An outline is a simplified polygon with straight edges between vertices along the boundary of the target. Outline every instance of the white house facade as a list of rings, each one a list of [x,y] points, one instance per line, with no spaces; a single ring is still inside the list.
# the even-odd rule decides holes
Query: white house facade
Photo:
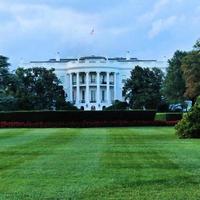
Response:
[[[142,67],[148,67],[150,68],[157,67],[165,71],[167,65],[167,61],[145,60],[141,60],[134,58],[122,58],[124,57],[109,58],[98,56],[89,56],[85,57],[70,59],[52,59],[48,61],[34,61],[25,64],[21,67],[27,68],[36,67],[44,67],[48,69],[53,68],[55,69],[55,72],[64,88],[65,92],[67,96],[67,101],[69,101],[79,108],[83,110],[102,110],[107,107],[111,105],[113,101],[118,100],[123,101],[124,99],[122,92],[124,84],[126,79],[130,77],[130,73],[133,68],[138,65]]]

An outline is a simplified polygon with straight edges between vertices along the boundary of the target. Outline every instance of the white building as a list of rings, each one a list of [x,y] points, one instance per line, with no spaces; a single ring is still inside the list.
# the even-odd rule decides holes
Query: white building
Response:
[[[54,68],[56,73],[62,84],[67,95],[67,100],[75,104],[79,108],[85,110],[101,110],[111,105],[114,100],[118,100],[123,101],[124,99],[122,93],[124,83],[126,79],[130,77],[130,73],[133,68],[138,65],[142,67],[158,67],[164,71],[167,66],[167,61],[145,60],[139,60],[135,58],[122,58],[124,57],[109,58],[97,56],[91,56],[87,57],[82,57],[78,59],[51,59],[48,61],[33,61],[22,66],[26,68],[35,67],[44,67],[48,69]]]

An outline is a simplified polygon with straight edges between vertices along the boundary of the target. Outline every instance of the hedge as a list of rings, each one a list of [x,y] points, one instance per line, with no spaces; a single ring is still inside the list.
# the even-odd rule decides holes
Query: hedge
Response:
[[[0,122],[6,121],[7,122],[66,122],[73,122],[90,121],[88,122],[97,121],[115,121],[124,120],[128,122],[129,121],[153,121],[155,117],[155,111],[153,110],[140,111],[136,110],[138,111],[43,111],[27,112],[23,111],[19,112],[0,112]]]
[[[179,122],[177,121],[108,121],[83,121],[81,122],[35,122],[0,122],[0,128],[83,128],[102,127],[125,127],[144,126],[173,126],[177,124]]]
[[[183,113],[156,113],[155,120],[168,121],[177,121],[182,119],[183,115]]]

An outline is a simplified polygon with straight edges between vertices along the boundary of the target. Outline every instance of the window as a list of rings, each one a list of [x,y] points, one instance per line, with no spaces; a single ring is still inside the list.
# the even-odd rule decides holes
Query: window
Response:
[[[101,84],[106,84],[106,78],[105,74],[102,74],[101,79]]]
[[[96,75],[95,74],[91,74],[91,83],[96,83]]]
[[[126,75],[123,75],[122,78],[122,83],[125,83],[127,79]]]
[[[73,74],[72,78],[72,82],[74,86],[76,83],[76,75]]]
[[[95,103],[96,101],[96,91],[95,90],[91,90],[91,102]]]
[[[76,92],[77,91],[73,90],[73,103],[75,103],[76,99]]]
[[[113,73],[110,77],[110,84],[114,84],[114,76]]]
[[[104,102],[105,100],[105,90],[102,90],[102,97],[101,101]]]
[[[65,76],[60,76],[60,80],[62,84],[65,82]]]
[[[83,84],[85,84],[85,75],[83,74],[82,73],[80,83]]]
[[[82,98],[81,103],[85,103],[85,90],[82,90]]]

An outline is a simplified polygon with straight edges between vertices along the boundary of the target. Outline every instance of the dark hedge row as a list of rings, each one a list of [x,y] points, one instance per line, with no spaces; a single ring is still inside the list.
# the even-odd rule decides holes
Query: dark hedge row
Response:
[[[171,122],[165,121],[108,121],[83,121],[81,122],[66,122],[68,123],[60,122],[15,122],[0,122],[0,128],[83,128],[102,127],[125,127],[144,126],[173,126],[177,124],[179,122],[177,121],[169,121]]]
[[[65,122],[63,123],[69,122],[73,122],[73,123],[85,121],[93,122],[94,121],[100,121],[98,122],[104,121],[108,122],[113,121],[118,121],[123,120],[128,122],[129,121],[152,121],[154,120],[156,111],[150,110],[145,111],[141,111],[137,110],[138,111],[47,111],[25,112],[0,112],[0,122],[4,121],[11,122]]]

